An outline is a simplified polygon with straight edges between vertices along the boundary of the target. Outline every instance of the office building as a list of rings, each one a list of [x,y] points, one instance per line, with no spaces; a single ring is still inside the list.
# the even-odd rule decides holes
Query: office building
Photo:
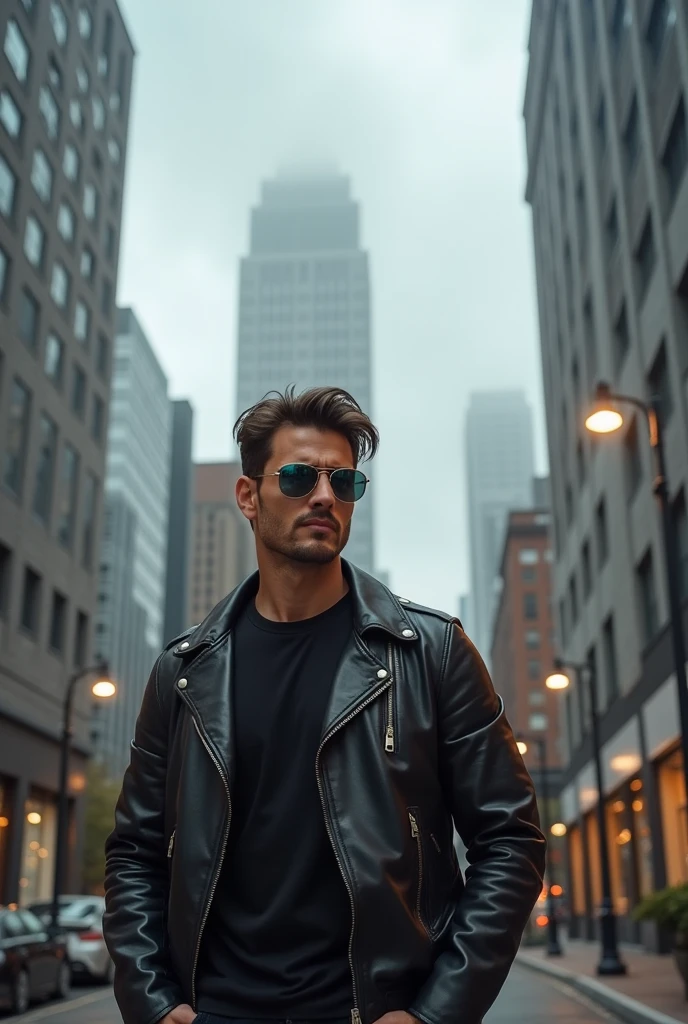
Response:
[[[164,643],[168,643],[183,631],[188,625],[187,616],[189,585],[191,525],[194,489],[194,470],[192,458],[193,424],[193,409],[187,400],[177,400],[172,403],[172,439],[169,496],[167,561],[164,628]]]
[[[505,391],[472,393],[466,420],[466,457],[471,585],[472,639],[485,659],[489,661],[495,612],[498,604],[501,581],[499,570],[508,513],[513,509],[531,507],[532,483],[534,468],[532,412],[522,391]]]
[[[550,463],[555,556],[553,586],[560,644],[564,657],[594,666],[601,714],[603,793],[598,794],[592,757],[587,694],[574,688],[563,697],[565,765],[561,805],[568,830],[573,935],[594,935],[601,890],[595,808],[603,798],[609,823],[613,897],[623,938],[637,940],[642,933],[630,916],[639,898],[667,883],[688,881],[684,794],[678,735],[677,695],[673,676],[663,549],[653,490],[653,470],[645,420],[629,406],[622,432],[593,441],[583,426],[597,380],[606,380],[619,392],[645,400],[652,394],[660,395],[666,439],[670,496],[679,537],[684,609],[688,593],[688,527],[685,514],[688,482],[688,197],[686,109],[688,102],[688,8],[678,0],[595,0],[554,3],[538,0],[533,4],[524,112],[528,162],[527,197],[532,213]]]
[[[70,674],[92,665],[92,613],[96,600],[119,245],[134,50],[115,0],[89,4],[56,0],[5,0],[0,7],[0,620],[0,903],[43,898],[51,892],[54,868],[59,739],[64,694]],[[85,769],[89,748],[90,697],[86,678],[78,682],[74,726],[74,749],[69,780],[72,823],[69,886],[77,886]]]
[[[299,391],[311,386],[334,385],[347,389],[367,413],[372,413],[370,291],[368,255],[360,246],[358,205],[351,197],[349,179],[334,172],[282,175],[263,184],[260,204],[252,210],[250,252],[241,262],[238,350],[237,407],[239,414],[272,390],[282,390],[294,383]],[[373,487],[355,508],[351,537],[344,555],[369,573],[374,569],[373,521]]]
[[[96,754],[112,778],[120,777],[128,764],[136,719],[149,673],[162,646],[165,602],[172,423],[172,409],[167,393],[167,379],[133,309],[118,309],[113,371],[110,422],[108,433],[105,493],[106,508],[100,559],[100,584],[95,635],[96,656],[107,662],[118,687],[117,699],[94,708],[92,735]]]
[[[242,472],[239,463],[205,463],[194,466],[195,483],[192,528],[189,603],[187,618],[189,625],[200,623],[217,604],[257,567],[253,534],[249,523],[238,509],[235,496],[235,484]]]

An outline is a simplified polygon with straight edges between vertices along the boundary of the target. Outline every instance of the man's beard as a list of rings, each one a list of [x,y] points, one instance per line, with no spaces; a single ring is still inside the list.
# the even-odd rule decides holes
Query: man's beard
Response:
[[[311,514],[301,517],[289,527],[289,533],[285,532],[284,524],[282,520],[267,510],[259,496],[260,515],[256,525],[261,540],[267,549],[302,564],[329,564],[337,558],[350,539],[351,521],[342,528],[334,518],[325,513],[315,516]],[[337,543],[335,548],[313,541],[298,541],[295,536],[296,530],[314,517],[331,522],[337,533]]]

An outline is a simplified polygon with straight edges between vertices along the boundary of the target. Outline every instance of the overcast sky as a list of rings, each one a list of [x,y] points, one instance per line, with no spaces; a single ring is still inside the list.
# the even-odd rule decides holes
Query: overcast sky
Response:
[[[363,244],[372,257],[374,414],[382,434],[381,453],[374,467],[377,564],[389,570],[397,593],[455,612],[459,594],[470,587],[465,496],[464,419],[471,390],[523,387],[534,408],[539,471],[545,467],[540,366],[529,209],[524,202],[525,158],[521,117],[530,0],[141,0],[120,0],[137,49],[118,300],[134,307],[168,375],[172,397],[188,397],[196,410],[194,456],[201,461],[228,459],[234,411],[238,260],[248,246],[249,209],[257,200],[261,180],[293,160],[333,160],[350,178],[362,211]],[[417,469],[415,494],[398,489],[409,463]]]

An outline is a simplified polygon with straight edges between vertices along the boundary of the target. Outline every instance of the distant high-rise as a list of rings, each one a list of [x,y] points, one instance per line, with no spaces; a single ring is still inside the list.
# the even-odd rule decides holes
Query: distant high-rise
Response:
[[[191,525],[193,502],[194,476],[192,459],[193,409],[187,400],[177,400],[172,403],[172,437],[169,497],[167,559],[164,628],[164,643],[168,642],[184,630],[188,624],[187,619]]]
[[[117,700],[97,707],[94,713],[93,736],[98,756],[115,778],[123,772],[129,760],[129,748],[147,677],[162,644],[165,601],[172,414],[167,392],[167,379],[132,309],[119,309],[112,384],[111,416],[108,437],[105,520],[100,563],[100,583],[95,642],[97,654],[108,662],[118,686]]]
[[[521,391],[505,391],[472,393],[466,423],[466,453],[471,573],[472,638],[486,661],[491,647],[493,621],[499,596],[500,578],[499,571],[508,513],[513,509],[531,507],[534,466],[532,414],[525,396]]]
[[[312,175],[281,175],[263,185],[260,205],[252,210],[250,254],[241,261],[238,349],[237,402],[238,414],[274,389],[281,391],[294,383],[299,391],[309,386],[334,385],[348,389],[367,413],[371,413],[371,354],[369,258],[359,242],[359,206],[351,199],[349,179],[331,171]],[[344,555],[367,571],[374,571],[372,487],[355,510],[352,535]]]
[[[134,48],[115,0],[71,3],[64,0],[4,0],[0,4],[0,820],[9,827],[0,828],[0,904],[44,899],[53,891],[61,700],[69,675],[92,664],[92,615],[96,602],[111,364]],[[68,891],[79,884],[77,851],[83,812],[84,773],[89,753],[90,693],[86,677],[76,689],[69,797],[74,828],[69,828]]]

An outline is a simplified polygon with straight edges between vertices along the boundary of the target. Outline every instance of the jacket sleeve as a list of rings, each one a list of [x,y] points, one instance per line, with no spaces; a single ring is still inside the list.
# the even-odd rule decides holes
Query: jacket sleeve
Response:
[[[456,622],[449,626],[438,687],[438,718],[442,780],[457,831],[467,848],[468,867],[465,888],[455,908],[448,943],[408,1012],[428,1024],[479,1024],[498,995],[516,955],[526,923],[542,889],[547,844],[541,830],[533,786],[504,713],[504,709],[479,654]]]
[[[159,677],[162,654],[154,666],[146,688],[131,748],[131,757],[115,812],[115,827],[106,844],[104,936],[115,966],[115,995],[125,1024],[154,1024],[184,1000],[167,956],[166,909],[169,887],[164,828],[164,818],[168,723],[160,702]]]

